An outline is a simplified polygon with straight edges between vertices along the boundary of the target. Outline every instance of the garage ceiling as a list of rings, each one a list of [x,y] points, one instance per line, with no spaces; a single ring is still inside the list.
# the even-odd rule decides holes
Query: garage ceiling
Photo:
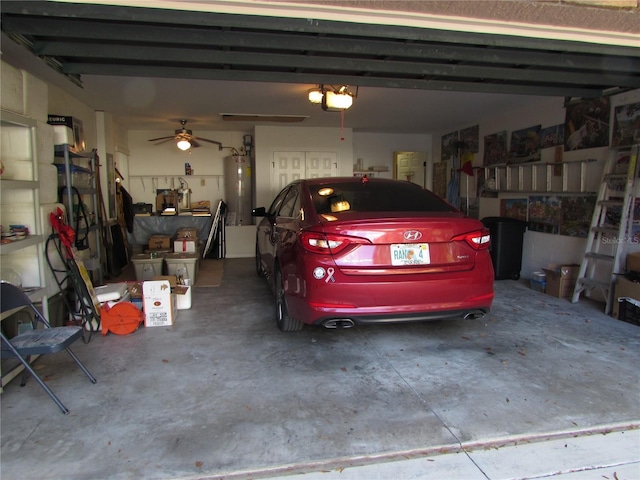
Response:
[[[126,78],[157,79],[159,85],[171,79],[176,79],[174,94],[185,102],[207,102],[208,90],[235,86],[235,95],[251,97],[253,105],[232,113],[289,114],[302,113],[303,104],[290,112],[280,104],[270,105],[269,84],[282,84],[303,98],[306,89],[316,84],[348,84],[365,93],[369,87],[379,99],[386,90],[460,93],[460,99],[469,99],[468,94],[488,94],[495,99],[525,96],[566,97],[597,97],[640,87],[640,40],[634,46],[633,20],[638,30],[638,10],[596,9],[602,23],[615,16],[618,28],[632,31],[624,32],[625,44],[617,44],[523,36],[501,33],[486,34],[469,31],[354,22],[350,21],[224,13],[202,9],[194,11],[193,6],[212,2],[189,2],[190,11],[88,3],[30,2],[2,0],[2,33],[27,49],[82,88],[103,88],[102,92],[94,92],[94,107],[110,111],[109,105],[95,105],[99,101],[106,102],[104,87],[111,81],[123,82]],[[427,14],[431,2],[394,2],[395,10],[412,7],[414,13]],[[333,6],[337,3],[351,6],[383,7],[390,2],[291,2]],[[442,3],[486,5],[501,2],[432,2],[431,7],[443,8]],[[189,116],[189,111],[179,112],[174,109],[161,120],[174,122],[173,116]],[[111,102],[115,109],[122,99],[122,93],[112,83],[111,90],[120,97]],[[132,109],[129,115],[143,125],[140,114]],[[213,105],[209,107],[212,117],[223,112]],[[541,2],[502,2],[532,4]]]

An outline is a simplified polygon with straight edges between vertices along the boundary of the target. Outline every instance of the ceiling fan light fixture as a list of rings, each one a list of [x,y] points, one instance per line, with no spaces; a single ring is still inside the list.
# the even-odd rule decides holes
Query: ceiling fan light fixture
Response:
[[[185,139],[181,139],[177,141],[177,146],[180,150],[185,151],[190,149],[192,145],[191,144],[189,140]]]

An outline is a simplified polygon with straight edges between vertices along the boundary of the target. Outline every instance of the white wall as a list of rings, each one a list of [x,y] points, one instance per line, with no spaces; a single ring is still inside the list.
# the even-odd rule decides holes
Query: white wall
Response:
[[[393,178],[393,162],[394,152],[402,151],[427,152],[427,172],[432,172],[432,135],[428,134],[421,135],[378,133],[354,133],[353,138],[354,162],[362,157],[365,169],[374,166],[387,166],[390,171],[375,175],[385,178]],[[429,188],[431,184],[431,175],[427,175],[427,187]]]
[[[191,201],[209,200],[213,209],[219,200],[224,198],[223,164],[224,158],[231,155],[231,148],[220,151],[217,145],[202,141],[201,146],[186,152],[178,149],[172,140],[158,145],[147,140],[172,135],[174,131],[160,130],[133,130],[128,132],[129,153],[128,170],[121,172],[126,178],[129,186],[128,191],[131,195],[134,203],[150,203],[155,206],[156,189],[180,188],[179,178],[184,179],[192,191]],[[239,150],[242,145],[243,136],[249,132],[230,132],[196,131],[197,136],[221,142],[226,147],[232,147]],[[193,171],[193,176],[185,176],[185,165],[188,161]]]
[[[480,151],[474,155],[473,166],[482,166],[484,153],[483,144],[484,136],[507,130],[508,140],[512,131],[519,130],[534,125],[541,124],[543,128],[564,123],[565,119],[564,98],[547,99],[532,108],[493,113],[489,112],[486,117],[433,135],[433,156],[437,162],[441,158],[441,136],[473,125],[479,125]],[[526,231],[524,238],[521,277],[529,278],[531,273],[551,264],[568,263],[581,263],[587,239],[545,233]],[[604,162],[608,156],[610,149],[606,147],[563,152],[563,162],[593,159],[598,161],[588,164],[586,177],[587,191],[597,192],[601,179]],[[524,198],[527,194],[511,194],[503,193],[499,199],[487,198],[480,198],[480,218],[500,215],[500,198]],[[611,97],[611,124],[613,124],[613,113],[616,106],[640,101],[640,90],[637,90]],[[542,149],[541,163],[554,161],[554,148]],[[465,195],[465,175],[461,173],[461,196]],[[475,198],[475,180],[471,180],[469,196]]]

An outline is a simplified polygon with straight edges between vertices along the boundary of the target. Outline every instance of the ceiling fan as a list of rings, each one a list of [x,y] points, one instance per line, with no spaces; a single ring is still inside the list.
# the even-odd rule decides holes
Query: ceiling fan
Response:
[[[209,142],[218,145],[220,151],[223,149],[222,143],[220,142],[204,138],[196,137],[191,130],[186,128],[187,120],[180,120],[182,128],[175,130],[175,134],[171,136],[161,137],[147,140],[151,142],[159,142],[156,144],[161,144],[171,140],[175,140],[178,147],[182,150],[187,150],[193,147],[194,148],[200,147],[199,141]]]

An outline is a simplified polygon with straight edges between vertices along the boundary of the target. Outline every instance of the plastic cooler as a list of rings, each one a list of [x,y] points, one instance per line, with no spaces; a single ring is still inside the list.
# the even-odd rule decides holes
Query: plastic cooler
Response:
[[[197,253],[169,253],[164,258],[167,268],[167,275],[174,275],[179,278],[189,279],[192,285],[194,286],[197,272],[197,264],[199,256]]]
[[[163,274],[163,268],[164,254],[152,253],[144,253],[142,254],[136,254],[131,257],[131,260],[134,266],[135,272],[136,280],[141,281],[152,280],[154,276],[159,276]]]

